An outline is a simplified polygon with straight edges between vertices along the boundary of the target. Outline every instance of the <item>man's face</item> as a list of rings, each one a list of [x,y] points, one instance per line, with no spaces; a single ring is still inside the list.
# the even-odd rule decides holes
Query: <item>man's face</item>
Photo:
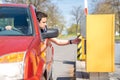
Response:
[[[44,19],[43,17],[39,23],[39,25],[41,29],[45,29],[47,24],[46,21],[47,23],[47,18],[45,17]]]

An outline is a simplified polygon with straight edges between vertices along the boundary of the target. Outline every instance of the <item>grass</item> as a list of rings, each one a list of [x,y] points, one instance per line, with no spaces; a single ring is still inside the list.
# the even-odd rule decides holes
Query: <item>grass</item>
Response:
[[[117,41],[120,41],[120,36],[115,36],[115,40]]]
[[[71,34],[67,35],[59,35],[58,38],[61,39],[67,39],[72,38],[78,36],[75,34]]]

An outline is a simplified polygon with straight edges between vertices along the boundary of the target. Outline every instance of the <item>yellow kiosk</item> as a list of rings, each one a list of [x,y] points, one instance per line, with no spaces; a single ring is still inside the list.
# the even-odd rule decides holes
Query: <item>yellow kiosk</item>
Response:
[[[114,28],[115,16],[112,14],[104,14],[100,15],[87,15],[86,24],[87,28],[86,26],[86,71],[89,72],[113,72],[114,70]]]

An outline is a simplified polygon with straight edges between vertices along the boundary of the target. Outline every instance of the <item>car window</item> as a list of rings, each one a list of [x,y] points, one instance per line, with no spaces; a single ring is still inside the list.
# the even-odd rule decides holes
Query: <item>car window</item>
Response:
[[[29,9],[25,8],[15,7],[0,7],[0,36],[18,36],[16,35],[21,36],[32,35],[33,34],[33,30],[31,22],[30,14],[29,13]],[[7,26],[11,26],[12,28],[8,30],[9,29],[6,29]]]

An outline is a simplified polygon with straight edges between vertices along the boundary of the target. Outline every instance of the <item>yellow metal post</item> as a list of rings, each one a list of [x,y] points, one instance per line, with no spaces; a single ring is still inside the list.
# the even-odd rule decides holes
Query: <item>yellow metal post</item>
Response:
[[[85,61],[85,40],[83,36],[82,38],[82,53],[80,57],[81,60],[84,61]]]
[[[83,36],[82,35],[81,36],[79,32],[78,34],[77,34],[79,39],[80,39],[82,40],[78,43],[77,48],[77,60],[84,61],[85,61],[85,49],[84,51],[85,45],[84,47],[85,43],[85,40]]]
[[[80,41],[77,45],[77,60],[81,60],[80,57],[82,53],[82,41]],[[80,33],[77,33],[77,37],[82,40],[82,37]]]

